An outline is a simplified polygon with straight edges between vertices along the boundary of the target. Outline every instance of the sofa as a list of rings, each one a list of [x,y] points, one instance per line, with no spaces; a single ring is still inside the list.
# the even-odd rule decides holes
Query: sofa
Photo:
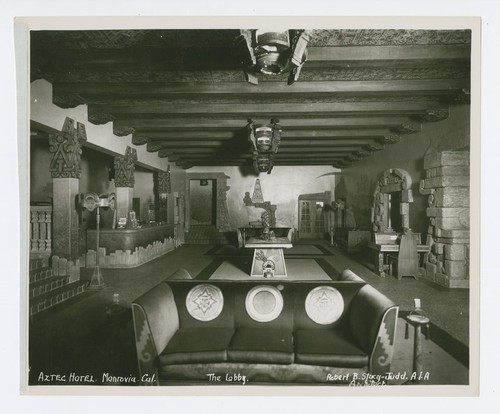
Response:
[[[348,384],[355,378],[362,378],[364,374],[383,375],[389,371],[393,353],[394,339],[398,308],[395,304],[352,272],[347,270],[340,274],[339,280],[323,281],[278,281],[274,279],[239,281],[206,281],[189,279],[187,272],[177,272],[178,278],[165,280],[135,300],[132,305],[137,355],[140,377],[157,385],[278,384]]]

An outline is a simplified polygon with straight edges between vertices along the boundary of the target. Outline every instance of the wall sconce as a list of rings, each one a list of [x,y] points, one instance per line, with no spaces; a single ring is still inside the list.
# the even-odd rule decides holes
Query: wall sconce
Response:
[[[247,124],[248,138],[252,146],[253,152],[253,162],[255,171],[259,173],[262,172],[267,172],[269,175],[274,165],[274,157],[278,150],[281,140],[281,134],[282,130],[277,119],[272,119],[270,124],[266,125],[254,125],[253,120],[249,119]]]

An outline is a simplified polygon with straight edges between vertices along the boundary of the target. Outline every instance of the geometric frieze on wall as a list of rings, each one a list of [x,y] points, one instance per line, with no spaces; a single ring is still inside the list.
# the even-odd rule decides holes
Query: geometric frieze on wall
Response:
[[[126,150],[124,155],[115,156],[114,162],[115,176],[115,187],[126,187],[133,188],[135,182],[134,175],[135,167],[135,163],[137,160],[137,151],[129,146],[127,146]]]
[[[80,178],[81,172],[80,160],[82,151],[81,147],[83,142],[87,140],[85,126],[78,121],[75,129],[75,121],[67,116],[61,132],[49,135],[49,152],[53,154],[49,167],[52,178]]]

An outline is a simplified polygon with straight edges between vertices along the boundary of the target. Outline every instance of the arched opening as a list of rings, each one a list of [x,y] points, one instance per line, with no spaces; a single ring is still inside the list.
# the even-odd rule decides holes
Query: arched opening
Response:
[[[401,233],[406,229],[410,229],[409,216],[409,204],[414,201],[411,188],[412,182],[410,175],[405,171],[401,169],[389,169],[384,171],[377,184],[374,194],[374,200],[372,210],[372,223],[374,232],[392,233],[394,232]]]

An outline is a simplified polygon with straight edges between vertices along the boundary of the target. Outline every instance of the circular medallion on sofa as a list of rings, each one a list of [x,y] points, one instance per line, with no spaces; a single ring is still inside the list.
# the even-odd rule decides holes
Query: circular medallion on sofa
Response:
[[[283,298],[280,291],[276,287],[263,285],[252,288],[247,294],[245,304],[247,312],[252,319],[259,322],[269,322],[275,319],[280,315],[283,308]]]
[[[224,299],[221,290],[216,286],[208,284],[201,284],[192,288],[186,296],[186,308],[191,316],[196,319],[202,321],[209,321],[217,318],[223,309]]]
[[[305,302],[305,306],[306,312],[310,319],[318,324],[325,325],[330,324],[338,320],[342,314],[344,309],[344,302],[341,293],[335,288],[328,286],[320,286],[311,290],[307,296]]]

